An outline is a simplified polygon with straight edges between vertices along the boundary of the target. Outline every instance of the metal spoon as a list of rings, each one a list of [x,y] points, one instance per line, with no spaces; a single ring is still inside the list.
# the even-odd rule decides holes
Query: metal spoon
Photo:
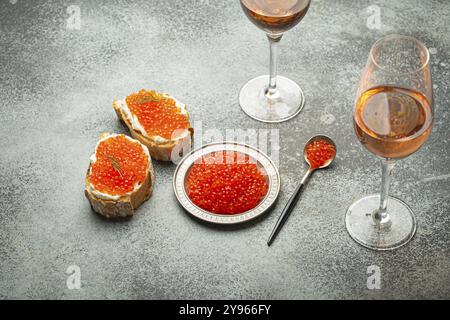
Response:
[[[289,216],[298,200],[300,194],[303,187],[306,183],[311,174],[317,169],[322,169],[327,167],[331,164],[335,157],[336,153],[321,166],[316,168],[312,167],[306,155],[306,150],[307,146],[317,140],[323,140],[327,141],[333,145],[336,152],[336,146],[332,139],[324,135],[318,135],[309,139],[305,145],[304,152],[304,157],[309,166],[308,170],[305,174],[300,183],[296,188],[293,194],[286,205],[277,221],[277,222],[268,240],[267,245],[270,246],[279,232]]]

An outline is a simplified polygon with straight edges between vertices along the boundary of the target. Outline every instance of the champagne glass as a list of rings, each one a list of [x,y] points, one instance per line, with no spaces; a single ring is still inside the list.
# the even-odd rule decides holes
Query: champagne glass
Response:
[[[250,21],[265,32],[268,38],[270,45],[270,74],[252,79],[242,87],[239,96],[239,103],[244,112],[254,119],[264,122],[268,122],[272,123],[285,121],[297,115],[303,108],[305,101],[304,95],[300,87],[293,81],[285,77],[277,76],[277,50],[278,44],[284,33],[299,23],[305,15],[308,10],[310,4],[310,0],[239,0],[244,12]]]
[[[367,196],[358,200],[349,207],[346,214],[346,227],[351,237],[363,246],[376,250],[389,250],[403,246],[414,237],[417,224],[412,210],[402,201],[389,195],[389,185],[391,172],[397,160],[407,157],[419,149],[430,135],[433,121],[433,92],[430,68],[430,57],[428,49],[415,38],[401,35],[388,35],[376,41],[371,50],[366,66],[361,75],[356,102],[353,112],[354,127],[357,138],[368,150],[380,158],[382,169],[381,194]]]

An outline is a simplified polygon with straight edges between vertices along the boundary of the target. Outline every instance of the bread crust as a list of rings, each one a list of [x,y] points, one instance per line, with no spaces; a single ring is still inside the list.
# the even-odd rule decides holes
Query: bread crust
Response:
[[[130,195],[120,197],[118,200],[107,200],[96,197],[90,190],[89,176],[91,164],[89,166],[85,180],[85,195],[89,201],[93,210],[99,214],[107,218],[124,218],[133,216],[136,209],[144,202],[150,198],[153,192],[155,179],[154,171],[150,156],[149,161],[148,172],[144,181],[137,190],[133,191]]]
[[[184,154],[183,146],[187,146],[189,150],[191,149],[193,140],[193,135],[194,131],[190,124],[188,129],[189,133],[185,138],[176,140],[169,140],[163,143],[158,143],[153,137],[149,137],[144,135],[137,131],[132,127],[131,121],[123,111],[120,105],[120,101],[116,99],[113,103],[113,107],[118,117],[128,128],[133,138],[137,139],[137,140],[146,145],[149,150],[151,157],[154,159],[162,161],[171,161],[174,149],[178,152],[177,157],[183,158]],[[187,119],[189,122],[189,115],[187,112]]]

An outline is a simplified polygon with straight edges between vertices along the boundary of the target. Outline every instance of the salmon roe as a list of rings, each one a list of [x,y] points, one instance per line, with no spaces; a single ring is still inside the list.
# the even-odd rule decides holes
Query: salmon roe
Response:
[[[111,195],[122,195],[133,191],[136,183],[143,183],[147,175],[149,163],[149,159],[142,146],[138,141],[134,142],[122,134],[105,139],[99,143],[96,150],[96,161],[92,163],[89,177],[89,181],[97,191]]]
[[[330,159],[335,155],[335,147],[329,142],[325,140],[321,139],[322,140],[317,140],[307,145],[306,150],[306,156],[312,168],[318,168],[322,166]]]
[[[126,98],[126,102],[132,114],[136,116],[139,122],[145,130],[148,136],[160,136],[164,138],[169,139],[180,130],[186,129],[190,127],[189,121],[187,115],[180,112],[180,108],[176,104],[175,100],[162,94],[152,91],[141,90],[137,93],[132,94]]]
[[[232,215],[242,213],[256,207],[268,192],[268,184],[263,171],[259,167],[254,160],[247,155],[233,151],[224,151],[222,152],[214,152],[204,156],[192,166],[187,176],[187,180],[186,184],[188,195],[192,202],[199,207],[212,213]]]

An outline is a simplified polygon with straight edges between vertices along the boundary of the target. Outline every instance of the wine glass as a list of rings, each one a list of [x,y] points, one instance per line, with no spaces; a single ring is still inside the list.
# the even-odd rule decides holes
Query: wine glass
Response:
[[[285,121],[297,115],[303,108],[305,101],[304,95],[300,87],[293,81],[285,77],[277,76],[277,50],[278,44],[284,33],[299,23],[305,15],[308,10],[310,4],[310,0],[240,0],[241,5],[246,16],[259,28],[266,32],[270,45],[270,75],[260,76],[251,80],[242,87],[239,96],[239,103],[244,112],[254,119],[264,122],[268,122],[272,123]]]
[[[397,160],[407,157],[419,149],[430,135],[433,121],[433,92],[430,68],[430,57],[428,49],[415,38],[401,35],[388,35],[376,41],[371,50],[367,63],[360,80],[353,116],[355,132],[358,139],[368,150],[380,158],[382,169],[381,194],[367,196],[358,200],[349,207],[346,214],[346,227],[351,237],[363,246],[376,250],[390,250],[404,245],[414,237],[417,224],[412,210],[402,201],[389,195],[389,183],[392,169]]]

